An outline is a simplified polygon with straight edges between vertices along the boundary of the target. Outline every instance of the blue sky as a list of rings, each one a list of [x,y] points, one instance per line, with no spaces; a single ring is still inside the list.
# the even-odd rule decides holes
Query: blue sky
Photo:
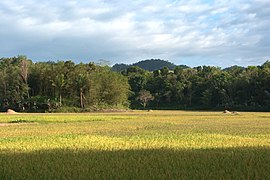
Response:
[[[0,57],[10,57],[18,55],[26,55],[34,61],[63,60],[71,59],[77,62],[97,61],[101,59],[109,60],[112,64],[119,63],[125,63],[129,64],[143,59],[158,58],[168,60],[176,64],[185,64],[190,66],[209,65],[224,67],[235,65],[247,66],[252,65],[258,65],[270,59],[270,0],[167,0],[136,0],[132,1],[120,0],[86,0],[82,1],[76,0],[49,0],[45,1],[31,0],[0,0],[0,41],[1,45],[0,52]]]

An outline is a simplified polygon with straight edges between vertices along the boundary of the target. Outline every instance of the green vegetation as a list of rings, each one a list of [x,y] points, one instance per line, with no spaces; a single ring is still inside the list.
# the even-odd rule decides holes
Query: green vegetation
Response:
[[[46,112],[44,111],[54,112],[59,110],[77,112],[79,107],[80,112],[111,108],[116,109],[120,108],[125,109],[129,106],[128,97],[130,91],[128,82],[126,77],[118,73],[110,71],[109,67],[103,66],[98,66],[93,63],[83,64],[84,63],[76,64],[72,61],[44,62],[40,62],[34,63],[25,56],[19,56],[17,57],[0,59],[0,99],[2,112],[10,108],[17,111],[36,112]]]
[[[142,90],[149,91],[154,96],[154,100],[149,104],[148,108],[155,109],[184,109],[189,110],[193,109],[216,110],[222,110],[226,109],[230,110],[261,111],[270,111],[270,62],[268,61],[260,66],[250,66],[246,68],[235,66],[221,70],[221,68],[209,66],[200,66],[192,68],[187,68],[180,66],[175,67],[173,71],[166,67],[150,72],[135,66],[130,67],[126,70],[122,71],[122,74],[128,77],[129,84],[133,93],[129,98],[131,102],[131,108],[137,109],[141,107],[138,98]]]
[[[76,64],[71,61],[43,62],[38,62],[34,63],[25,56],[19,56],[17,57],[0,59],[0,94],[1,110],[5,112],[8,108],[22,112],[80,112],[99,111],[105,109],[126,109],[130,108],[135,109],[149,108],[153,109],[212,110],[223,110],[270,111],[270,62],[266,61],[262,66],[250,66],[246,68],[235,66],[223,69],[218,67],[206,66],[201,66],[190,68],[183,66],[176,66],[170,67],[168,61],[154,60],[142,61],[134,65],[142,64],[156,68],[155,63],[159,64],[158,69],[152,71],[148,71],[136,66],[131,66],[120,72],[111,71],[111,67],[89,63],[85,63]],[[141,95],[146,93],[150,99],[146,104]]]
[[[267,179],[270,175],[270,113],[252,113],[244,112],[237,114],[224,114],[220,112],[163,111],[135,111],[133,112],[111,113],[53,114],[0,114],[0,179]],[[12,121],[20,121],[25,123],[8,123]]]

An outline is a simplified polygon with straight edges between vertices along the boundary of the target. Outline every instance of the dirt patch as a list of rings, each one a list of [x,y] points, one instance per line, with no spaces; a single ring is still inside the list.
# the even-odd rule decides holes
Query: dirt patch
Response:
[[[240,113],[236,111],[233,111],[232,114],[236,115],[240,115]]]
[[[28,123],[0,123],[0,127],[11,126],[17,126],[24,125],[28,125],[39,124],[35,122],[30,122]]]
[[[132,110],[120,109],[101,109],[103,110],[98,110],[95,112],[104,112],[108,113],[113,112],[134,112]]]
[[[19,113],[11,109],[8,109],[6,113],[9,114],[17,114]]]
[[[15,125],[17,124],[7,123],[0,123],[0,127],[7,126]]]
[[[233,113],[227,110],[223,110],[225,111],[222,113],[227,114],[231,114]]]
[[[240,113],[236,111],[232,111],[224,110],[223,113],[226,114],[240,115]]]

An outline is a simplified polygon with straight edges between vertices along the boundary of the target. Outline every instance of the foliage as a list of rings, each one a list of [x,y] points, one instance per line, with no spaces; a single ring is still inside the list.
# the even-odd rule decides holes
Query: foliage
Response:
[[[106,65],[97,65],[93,63],[82,63],[76,64],[70,60],[69,61],[45,62],[38,62],[34,63],[25,56],[19,56],[10,58],[0,58],[0,99],[2,112],[11,108],[17,111],[38,112],[54,112],[61,107],[79,108],[83,111],[120,108],[120,107],[137,109],[141,107],[140,91],[145,90],[150,92],[154,99],[147,104],[143,103],[143,106],[147,106],[152,109],[180,109],[235,110],[270,111],[270,64],[268,60],[260,66],[252,66],[246,67],[234,66],[223,69],[211,66],[200,66],[192,68],[185,66],[174,66],[174,68],[166,66],[155,66],[156,63],[162,65],[162,63],[169,64],[169,62],[155,59],[142,61],[131,66],[120,72],[114,72]],[[135,66],[139,64],[150,65],[156,70],[151,71]],[[62,108],[64,112],[69,108]]]
[[[33,63],[24,56],[19,56],[12,58],[4,58],[0,59],[0,98],[2,105],[2,110],[6,111],[9,107],[18,111],[37,112],[44,112],[46,111],[53,112],[57,109],[63,106],[72,109],[80,108],[83,109],[93,109],[92,107],[99,109],[110,107],[125,107],[129,106],[128,97],[130,91],[127,78],[119,73],[111,72],[107,66],[98,66],[93,63],[83,64],[84,63],[76,64],[71,61],[45,62],[41,62]],[[67,108],[63,108],[64,112]]]
[[[151,102],[154,98],[150,92],[143,89],[139,92],[138,100],[140,101],[144,108],[146,107],[149,102],[150,100]]]
[[[260,66],[256,67],[252,66],[246,68],[235,66],[222,70],[221,68],[209,66],[201,66],[193,68],[183,68],[178,66],[172,71],[165,67],[161,69],[150,72],[137,67],[130,67],[121,73],[128,77],[130,86],[133,93],[130,104],[137,108],[136,103],[138,101],[139,93],[142,89],[149,91],[155,98],[150,104],[151,109],[160,109],[164,108],[171,109],[211,109],[220,110],[225,109],[263,111],[270,111],[270,69],[267,62]]]

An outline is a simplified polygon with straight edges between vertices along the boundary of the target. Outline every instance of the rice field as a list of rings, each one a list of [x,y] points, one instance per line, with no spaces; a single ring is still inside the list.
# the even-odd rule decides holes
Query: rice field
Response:
[[[226,114],[219,112],[170,111],[135,111],[131,112],[111,113],[54,114],[0,114],[0,179],[269,179],[270,175],[270,113],[260,113],[242,112],[238,115]]]

